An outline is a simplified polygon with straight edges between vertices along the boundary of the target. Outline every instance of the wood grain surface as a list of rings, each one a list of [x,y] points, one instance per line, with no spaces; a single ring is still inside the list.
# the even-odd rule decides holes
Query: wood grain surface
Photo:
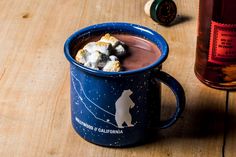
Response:
[[[234,156],[234,149],[236,137],[235,130],[235,120],[229,121],[229,133],[224,137],[225,124],[226,92],[213,89],[207,87],[197,80],[193,71],[195,56],[196,37],[197,25],[198,0],[181,0],[175,1],[178,8],[177,19],[171,27],[164,27],[154,22],[144,13],[143,8],[147,0],[49,0],[0,0],[0,7],[0,106],[0,157],[7,157],[106,157],[200,157],[209,157]],[[89,25],[112,21],[119,21],[140,24],[150,28],[162,34],[169,44],[170,50],[168,58],[163,65],[163,70],[175,77],[184,87],[187,100],[186,108],[182,116],[176,124],[170,128],[159,131],[157,139],[153,142],[140,146],[128,148],[105,148],[88,143],[75,133],[72,127],[70,119],[69,62],[64,58],[63,49],[65,40],[75,31]],[[170,116],[174,109],[175,100],[173,95],[167,88],[163,86],[162,111],[163,118]],[[230,117],[235,118],[235,93],[230,93],[229,98]]]
[[[229,95],[228,109],[228,113],[226,119],[227,117],[225,132],[225,138],[226,136],[225,143],[225,156],[228,157],[234,157],[235,155],[236,136],[236,100],[236,92],[231,92]]]

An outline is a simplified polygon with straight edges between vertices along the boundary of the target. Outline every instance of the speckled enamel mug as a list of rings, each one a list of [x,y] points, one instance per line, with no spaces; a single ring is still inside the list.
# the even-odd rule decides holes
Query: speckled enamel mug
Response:
[[[184,109],[185,103],[185,96],[183,88],[176,79],[161,70],[161,66],[167,57],[168,53],[168,45],[161,35],[150,29],[139,25],[127,23],[104,23],[87,27],[80,30],[71,35],[67,40],[64,46],[65,57],[70,61],[71,91],[70,90],[71,99],[71,113],[72,123],[75,130],[81,137],[88,141],[98,145],[112,147],[125,147],[140,144],[146,141],[148,137],[154,137],[154,135],[159,128],[166,128],[174,124],[181,114]],[[93,35],[101,35],[107,33],[123,33],[144,38],[156,44],[161,51],[161,55],[154,63],[142,68],[134,70],[117,72],[106,72],[99,70],[94,70],[84,66],[75,61],[74,58],[78,50],[77,46],[80,41]],[[161,96],[161,82],[164,83],[172,90],[176,97],[176,110],[174,114],[170,119],[163,121],[160,120]]]

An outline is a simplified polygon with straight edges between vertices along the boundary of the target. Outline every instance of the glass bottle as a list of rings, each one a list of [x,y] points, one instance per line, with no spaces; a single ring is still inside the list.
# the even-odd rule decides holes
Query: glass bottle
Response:
[[[196,54],[195,67],[194,71],[199,80],[211,87],[219,89],[232,90],[236,90],[236,12],[236,5],[235,0],[199,0],[199,6],[198,29],[197,43]]]

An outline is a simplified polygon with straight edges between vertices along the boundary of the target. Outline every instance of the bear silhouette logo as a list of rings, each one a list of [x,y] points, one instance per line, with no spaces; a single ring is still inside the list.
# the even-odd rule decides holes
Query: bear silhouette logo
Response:
[[[133,92],[129,89],[130,90],[124,90],[121,95],[117,100],[115,104],[116,111],[115,116],[115,118],[118,128],[124,128],[123,124],[126,123],[127,127],[131,127],[135,126],[131,123],[132,121],[132,116],[129,111],[135,106],[134,102],[131,100],[130,96]]]

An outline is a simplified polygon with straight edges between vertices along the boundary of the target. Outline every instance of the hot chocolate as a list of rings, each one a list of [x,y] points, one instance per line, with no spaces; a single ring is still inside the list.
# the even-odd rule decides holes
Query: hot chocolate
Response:
[[[140,37],[126,34],[112,34],[114,37],[123,42],[124,42],[127,47],[128,54],[127,55],[120,58],[122,69],[122,71],[125,71],[139,69],[147,66],[153,63],[160,57],[161,53],[158,47],[153,43],[147,40]],[[79,49],[83,48],[84,46],[85,45],[90,42],[97,41],[101,38],[101,36],[97,36],[95,37],[91,37],[79,42],[80,43],[76,46],[79,46]]]
[[[160,57],[161,53],[158,47],[153,43],[147,40],[140,37],[129,35],[119,34],[121,35],[113,35],[117,38],[122,41],[127,45],[128,49],[128,53],[129,55],[125,57],[124,58],[122,61],[122,65],[125,71],[126,70],[130,70],[139,69],[147,66],[153,63]]]

